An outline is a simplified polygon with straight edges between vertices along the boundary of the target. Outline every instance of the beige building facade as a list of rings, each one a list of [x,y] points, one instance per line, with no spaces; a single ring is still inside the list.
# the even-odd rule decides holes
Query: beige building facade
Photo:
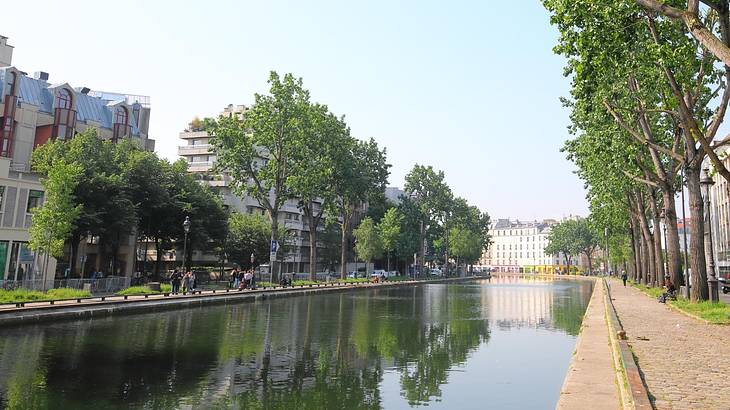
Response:
[[[52,140],[69,140],[76,134],[89,128],[96,128],[100,138],[116,142],[123,138],[135,141],[146,150],[154,150],[154,140],[148,138],[150,114],[149,97],[94,91],[86,87],[73,87],[67,83],[50,83],[48,73],[38,72],[31,76],[12,65],[12,46],[7,44],[7,38],[0,37],[0,280],[52,280],[57,270],[55,260],[33,252],[28,247],[28,229],[31,223],[31,209],[43,204],[44,192],[38,177],[30,171],[30,159],[34,148]],[[134,240],[130,239],[121,251],[125,261],[117,272],[109,272],[100,262],[94,239],[89,237],[81,247],[86,252],[78,256],[80,265],[87,272],[94,270],[103,271],[109,274],[132,274],[134,261]]]

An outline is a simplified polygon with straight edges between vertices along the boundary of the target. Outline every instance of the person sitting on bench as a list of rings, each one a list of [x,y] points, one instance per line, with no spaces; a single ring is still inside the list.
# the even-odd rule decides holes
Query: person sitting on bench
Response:
[[[665,282],[666,292],[663,293],[658,299],[660,303],[666,303],[666,299],[672,300],[676,300],[677,297],[676,292],[676,288],[672,282],[671,279],[667,278]]]

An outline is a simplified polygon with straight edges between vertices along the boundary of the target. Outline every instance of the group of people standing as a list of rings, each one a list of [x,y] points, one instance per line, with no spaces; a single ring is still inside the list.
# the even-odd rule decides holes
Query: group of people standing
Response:
[[[231,273],[230,282],[229,284],[231,288],[240,290],[245,289],[256,289],[254,269],[250,269],[246,271],[239,270],[237,266]]]
[[[179,294],[182,285],[182,292],[186,293],[190,291],[194,291],[197,287],[197,279],[195,275],[189,270],[184,274],[179,271],[176,268],[170,276],[170,282],[172,289],[171,294]]]

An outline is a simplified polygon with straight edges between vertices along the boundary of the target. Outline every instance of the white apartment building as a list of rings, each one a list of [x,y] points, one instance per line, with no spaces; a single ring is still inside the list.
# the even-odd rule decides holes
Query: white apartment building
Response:
[[[552,226],[559,222],[551,219],[540,221],[525,222],[518,220],[498,219],[491,231],[492,244],[482,255],[480,265],[491,268],[492,271],[525,273],[530,272],[553,273],[557,270],[567,271],[567,261],[563,254],[553,256],[547,254],[543,251],[548,244],[548,237]],[[575,256],[571,262],[571,266],[576,266]]]

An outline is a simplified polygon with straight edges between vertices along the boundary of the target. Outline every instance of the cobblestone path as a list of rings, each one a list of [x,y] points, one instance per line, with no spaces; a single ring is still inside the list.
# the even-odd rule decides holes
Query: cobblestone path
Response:
[[[726,326],[708,325],[673,310],[628,285],[625,289],[619,281],[609,281],[614,305],[644,377],[657,409],[730,409],[730,328]]]

